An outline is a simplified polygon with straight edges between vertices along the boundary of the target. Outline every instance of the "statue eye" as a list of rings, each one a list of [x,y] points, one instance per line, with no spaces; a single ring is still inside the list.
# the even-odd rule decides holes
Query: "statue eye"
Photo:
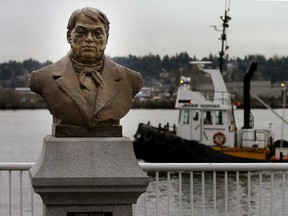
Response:
[[[96,38],[101,39],[104,33],[102,29],[97,28],[97,30],[96,28],[93,32],[93,34]]]
[[[99,39],[101,39],[102,34],[98,32],[94,35]]]
[[[81,28],[77,28],[75,32],[76,33],[78,37],[83,37],[86,33],[85,29]]]

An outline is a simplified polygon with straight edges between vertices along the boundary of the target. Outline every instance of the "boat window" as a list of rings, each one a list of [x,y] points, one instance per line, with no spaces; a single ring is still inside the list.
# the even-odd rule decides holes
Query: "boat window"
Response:
[[[183,117],[183,123],[185,124],[189,124],[189,110],[184,110]]]
[[[182,110],[180,108],[178,119],[179,125],[181,122]]]
[[[204,125],[209,125],[213,124],[211,111],[205,111],[204,114]]]
[[[222,111],[216,111],[216,124],[219,125],[223,125],[223,115]]]
[[[193,115],[193,121],[198,121],[199,120],[199,116],[198,112],[194,112]]]

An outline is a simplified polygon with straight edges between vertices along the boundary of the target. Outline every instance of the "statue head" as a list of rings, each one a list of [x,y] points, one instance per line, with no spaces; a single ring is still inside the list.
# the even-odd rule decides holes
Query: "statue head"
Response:
[[[67,40],[69,44],[70,42],[72,53],[75,58],[82,62],[87,63],[95,62],[100,59],[104,56],[104,52],[108,41],[109,33],[109,26],[110,22],[104,13],[99,10],[95,8],[86,7],[81,9],[80,9],[73,12],[68,22],[67,29]]]

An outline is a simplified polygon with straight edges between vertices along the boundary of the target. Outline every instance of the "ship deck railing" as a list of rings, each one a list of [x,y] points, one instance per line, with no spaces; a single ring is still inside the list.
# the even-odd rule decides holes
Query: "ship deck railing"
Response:
[[[139,197],[137,204],[133,205],[133,216],[157,216],[164,215],[171,216],[178,215],[182,216],[187,215],[254,215],[287,215],[288,209],[286,202],[288,199],[287,181],[288,177],[288,163],[138,163],[149,176],[149,185],[146,192]],[[38,195],[34,193],[30,183],[29,174],[29,170],[35,163],[0,163],[0,216],[7,216],[42,215],[45,207]]]

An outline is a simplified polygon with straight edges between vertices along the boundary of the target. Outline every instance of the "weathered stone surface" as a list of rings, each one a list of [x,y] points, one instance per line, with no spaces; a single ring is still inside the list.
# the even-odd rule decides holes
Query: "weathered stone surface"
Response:
[[[42,152],[36,164],[31,168],[30,173],[32,182],[35,192],[40,194],[45,204],[59,204],[64,202],[66,204],[114,204],[135,203],[139,195],[145,191],[148,184],[148,177],[142,170],[137,161],[134,154],[132,143],[127,137],[115,138],[57,138],[50,136],[45,136]]]
[[[129,138],[124,137],[114,138],[56,138],[52,136],[45,136],[42,151],[37,163],[30,169],[30,176],[34,191],[40,195],[46,207],[47,215],[63,215],[56,213],[49,213],[47,212],[72,211],[106,211],[121,208],[127,209],[125,211],[130,212],[131,204],[136,202],[140,194],[146,190],[149,181],[147,175],[143,172],[136,159],[134,153],[132,143]],[[107,207],[112,205],[112,209]],[[120,215],[115,213],[113,216]]]

